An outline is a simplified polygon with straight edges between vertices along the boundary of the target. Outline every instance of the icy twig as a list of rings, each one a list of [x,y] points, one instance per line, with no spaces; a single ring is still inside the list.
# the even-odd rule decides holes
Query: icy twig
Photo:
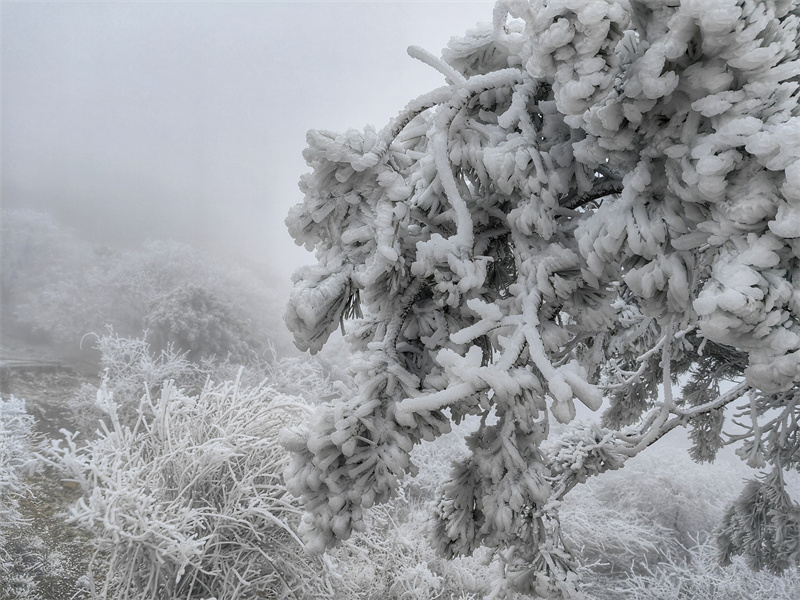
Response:
[[[432,67],[441,73],[451,82],[456,85],[466,83],[466,78],[452,67],[442,60],[436,57],[428,51],[418,46],[413,45],[408,47],[407,51],[410,56]]]

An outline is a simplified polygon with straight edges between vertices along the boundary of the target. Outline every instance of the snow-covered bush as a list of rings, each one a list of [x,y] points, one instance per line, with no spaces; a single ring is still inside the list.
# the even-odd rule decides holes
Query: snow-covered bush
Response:
[[[109,329],[103,336],[94,336],[94,347],[99,353],[99,365],[104,388],[114,396],[116,413],[119,419],[127,425],[136,420],[140,406],[140,399],[147,389],[155,393],[164,381],[171,381],[180,388],[199,390],[211,374],[188,360],[185,353],[179,353],[169,346],[159,352],[153,352],[147,340],[142,337],[125,338]],[[98,386],[85,382],[68,404],[78,430],[89,433],[95,431],[101,419],[107,416],[104,406],[97,401]]]
[[[100,353],[100,370],[107,384],[111,385],[118,398],[133,398],[138,399],[145,389],[152,389],[168,379],[176,383],[180,388],[204,383],[205,378],[196,365],[189,361],[185,353],[181,353],[171,347],[155,352],[145,338],[125,338],[110,330],[105,335],[95,337],[95,347]],[[199,376],[204,379],[198,382]]]
[[[6,399],[0,398],[0,563],[4,562],[3,558],[5,538],[4,530],[18,526],[21,522],[18,503],[19,496],[26,491],[25,479],[35,471],[37,463],[34,453],[37,449],[38,443],[33,428],[35,419],[26,411],[25,400],[11,396]]]
[[[252,339],[244,322],[236,317],[231,309],[220,301],[211,291],[194,284],[190,284],[177,289],[155,300],[144,320],[144,325],[151,344],[156,350],[174,347],[186,352],[189,359],[196,362],[211,357],[228,358],[233,361],[250,361],[258,354],[255,346],[247,339]]]
[[[709,467],[693,463],[682,449],[674,449],[659,456],[643,454],[630,461],[625,468],[588,481],[564,498],[560,512],[566,536],[582,560],[581,570],[585,591],[596,598],[616,597],[612,591],[632,578],[646,574],[664,564],[683,564],[689,570],[699,542],[704,543],[711,539],[727,504],[733,499],[746,468]]]
[[[800,464],[800,305],[796,288],[800,263],[800,104],[798,100],[800,8],[788,0],[499,0],[492,21],[450,41],[440,59],[417,47],[408,51],[442,73],[445,85],[414,100],[382,130],[310,131],[304,156],[312,171],[301,178],[304,201],[292,209],[286,223],[294,240],[314,251],[319,263],[297,271],[286,319],[299,349],[318,352],[336,328],[349,328],[357,391],[321,411],[288,442],[296,457],[286,474],[288,486],[307,507],[302,533],[317,552],[340,544],[362,527],[366,508],[392,500],[406,475],[415,474],[412,447],[445,434],[467,414],[481,417],[479,429],[467,438],[468,452],[442,487],[434,512],[437,549],[446,557],[468,555],[484,545],[501,555],[511,590],[565,599],[579,595],[575,556],[566,545],[557,510],[565,494],[592,475],[615,469],[680,425],[691,429],[694,458],[709,461],[726,442],[739,443],[741,454],[752,466],[789,470]],[[773,477],[764,503],[750,484],[728,523],[726,554],[769,559],[775,569],[800,562],[796,547],[775,538],[765,554],[747,540],[780,536],[779,522],[793,531],[798,521],[793,503],[783,497],[781,477]],[[565,424],[576,418],[576,400],[592,411],[610,403],[601,427],[573,431],[558,455],[577,459],[571,464],[547,455],[541,446],[550,436],[552,419]],[[726,407],[745,402],[725,437]],[[745,518],[765,508],[785,513],[770,520]],[[681,375],[686,386],[672,390]]]
[[[164,381],[172,381],[175,386],[191,393],[200,391],[207,381],[229,381],[237,379],[246,387],[255,387],[267,381],[270,388],[279,394],[300,398],[311,404],[337,396],[346,386],[346,381],[333,382],[318,361],[301,357],[279,357],[274,349],[268,347],[269,355],[253,356],[244,365],[229,356],[221,360],[214,356],[203,358],[196,362],[190,360],[187,352],[178,352],[172,344],[161,350],[153,349],[146,337],[124,337],[109,329],[103,336],[93,336],[94,348],[99,354],[100,373],[106,390],[114,394],[117,415],[124,424],[130,424],[138,418],[141,397],[148,389],[154,394]],[[73,420],[80,431],[93,432],[106,414],[97,401],[98,386],[86,382],[69,402]]]
[[[177,345],[177,349],[196,352],[195,359],[210,349],[194,345],[197,340],[190,338],[208,336],[207,342],[218,359],[224,359],[229,352],[236,354],[244,344],[261,351],[271,342],[282,354],[287,348],[284,328],[277,318],[278,288],[271,273],[256,273],[238,264],[204,254],[188,246],[172,242],[148,242],[140,249],[116,253],[100,275],[104,283],[100,288],[105,302],[116,299],[117,306],[129,306],[132,317],[124,328],[114,326],[123,336],[140,335],[150,321],[162,336],[157,342],[181,341],[189,347]],[[207,326],[221,326],[217,332],[204,332]],[[192,313],[182,317],[179,313],[184,309]]]
[[[286,463],[286,453],[278,442],[279,429],[308,416],[308,407],[265,386],[244,388],[238,381],[216,384],[209,382],[198,394],[188,395],[167,381],[156,395],[143,386],[137,420],[129,425],[121,423],[114,394],[104,385],[97,391],[97,402],[109,417],[96,438],[81,444],[79,435],[64,431],[67,442],[54,441],[52,450],[69,476],[86,492],[74,510],[72,520],[94,531],[109,574],[97,591],[102,598],[181,599],[214,597],[219,600],[246,598],[321,598],[331,595],[323,563],[317,558],[309,557],[295,532],[301,514],[284,487],[280,474]]]
[[[76,348],[83,335],[90,332],[101,333],[108,324],[123,336],[138,336],[150,325],[153,345],[161,348],[170,343],[198,358],[214,353],[221,360],[231,353],[239,360],[272,344],[283,354],[291,347],[278,317],[278,289],[270,272],[256,273],[239,265],[206,255],[186,245],[161,241],[147,242],[138,250],[93,246],[61,227],[48,215],[31,211],[8,211],[3,214],[3,309],[7,322],[62,346]]]
[[[590,600],[795,600],[800,592],[800,573],[795,569],[787,571],[782,577],[764,571],[755,572],[750,569],[743,558],[739,557],[729,566],[719,566],[718,551],[713,542],[705,542],[696,546],[690,555],[672,556],[656,565],[644,567],[644,572],[636,573],[627,578],[614,581],[614,585],[602,589],[601,593],[589,595]]]

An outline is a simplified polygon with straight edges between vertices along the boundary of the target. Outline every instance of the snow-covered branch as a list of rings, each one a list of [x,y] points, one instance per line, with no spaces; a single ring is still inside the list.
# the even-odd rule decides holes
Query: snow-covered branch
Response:
[[[676,427],[689,426],[699,460],[710,460],[721,445],[724,408],[749,390],[757,390],[752,424],[739,439],[754,456],[764,452],[776,463],[791,464],[796,414],[762,424],[764,412],[789,405],[800,380],[800,312],[791,275],[800,269],[796,242],[800,177],[797,147],[797,20],[785,4],[744,3],[711,9],[700,3],[673,3],[646,11],[619,0],[561,2],[499,0],[493,24],[451,42],[441,60],[415,48],[410,53],[443,73],[450,84],[412,103],[379,134],[369,128],[344,134],[311,133],[306,158],[313,172],[303,178],[304,201],[286,220],[296,241],[316,250],[320,265],[297,274],[288,319],[300,347],[321,347],[358,290],[364,316],[350,328],[358,391],[326,410],[290,443],[296,457],[287,479],[308,508],[304,533],[318,549],[341,542],[361,523],[364,507],[389,500],[400,479],[415,470],[408,455],[415,444],[435,438],[466,415],[479,415],[482,423],[469,442],[470,456],[456,465],[434,510],[438,549],[449,557],[471,552],[483,544],[504,557],[503,580],[517,591],[568,599],[574,572],[559,533],[557,500],[585,476],[616,468]],[[543,450],[553,417],[565,424],[574,420],[576,399],[595,411],[607,399],[606,428],[588,428],[570,435],[550,460]],[[724,394],[718,390],[725,380],[743,382]],[[682,393],[672,393],[673,383],[686,379]],[[755,434],[766,443],[746,446]]]
[[[562,207],[574,210],[590,203],[608,196],[619,195],[623,189],[623,184],[621,180],[606,177],[602,177],[593,183],[591,191],[581,192],[576,191],[559,201]]]

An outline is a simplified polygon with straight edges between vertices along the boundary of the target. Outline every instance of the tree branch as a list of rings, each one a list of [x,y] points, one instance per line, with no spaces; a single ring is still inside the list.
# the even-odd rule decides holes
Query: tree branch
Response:
[[[638,436],[630,437],[625,441],[628,447],[621,450],[625,455],[630,457],[634,456],[657,441],[670,431],[679,425],[686,425],[691,418],[716,410],[736,400],[751,389],[748,383],[744,382],[712,401],[686,410],[676,407],[672,407],[670,412],[676,416],[664,422],[655,429],[642,433]]]
[[[610,469],[622,468],[625,462],[656,442],[673,429],[680,425],[685,426],[690,419],[704,413],[719,409],[736,400],[752,389],[745,381],[712,401],[686,410],[674,406],[668,411],[676,416],[667,420],[658,419],[660,410],[651,411],[645,418],[638,435],[625,435],[615,431],[597,446],[606,455],[616,460],[606,460],[602,461],[600,470],[584,473],[568,470],[557,472],[551,480],[554,498],[559,501],[574,487],[591,475],[595,475]]]
[[[561,207],[573,210],[585,205],[593,201],[606,196],[620,194],[623,189],[622,180],[610,175],[598,179],[591,190],[581,193],[576,192],[560,200],[559,203]]]

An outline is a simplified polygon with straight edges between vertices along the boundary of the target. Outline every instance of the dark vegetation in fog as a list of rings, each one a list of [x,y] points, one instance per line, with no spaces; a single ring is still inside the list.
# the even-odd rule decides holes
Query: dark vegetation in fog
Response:
[[[213,357],[243,362],[255,359],[272,345],[280,354],[292,351],[281,321],[280,280],[262,280],[245,268],[206,255],[191,247],[173,242],[150,241],[135,249],[123,249],[89,244],[45,214],[28,210],[4,211],[2,222],[2,312],[4,336],[44,345],[66,356],[98,357],[90,351],[93,345],[83,339],[88,334],[103,335],[109,327],[122,336],[141,336],[145,330],[148,343],[157,351],[170,347],[197,361]]]

